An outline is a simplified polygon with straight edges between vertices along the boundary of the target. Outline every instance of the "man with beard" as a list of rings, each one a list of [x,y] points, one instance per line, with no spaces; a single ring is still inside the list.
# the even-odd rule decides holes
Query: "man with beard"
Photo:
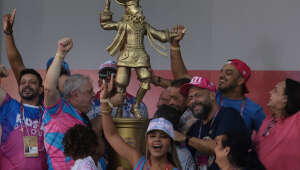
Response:
[[[238,112],[232,108],[223,107],[218,104],[216,100],[216,89],[215,85],[206,78],[202,77],[194,76],[190,82],[185,84],[180,88],[180,92],[187,97],[188,102],[191,110],[195,117],[197,117],[199,120],[192,126],[187,135],[182,134],[178,132],[175,133],[175,141],[180,142],[185,142],[190,148],[193,155],[198,169],[218,169],[217,165],[213,161],[214,147],[217,145],[213,139],[218,136],[220,136],[226,132],[236,132],[247,133],[247,129],[242,118]]]
[[[0,152],[0,169],[22,169],[43,170],[47,170],[46,153],[43,142],[44,138],[42,128],[41,130],[43,108],[38,102],[43,90],[42,83],[42,79],[39,73],[32,69],[23,69],[20,73],[18,82],[19,94],[21,98],[20,102],[10,97],[4,89],[0,88],[0,123],[2,130]],[[0,68],[0,77],[2,78],[8,75],[5,67],[1,65]]]
[[[242,116],[249,131],[249,135],[251,135],[253,130],[258,131],[261,124],[265,117],[265,115],[261,107],[257,104],[244,95],[249,92],[246,86],[246,84],[250,77],[251,71],[248,65],[242,61],[238,59],[234,59],[232,60],[228,60],[223,66],[220,72],[219,83],[219,88],[216,95],[217,101],[219,105],[226,107],[231,107],[238,111]],[[180,25],[172,30],[179,35],[173,39],[172,38],[170,51],[171,59],[171,67],[173,75],[175,79],[189,78],[193,77],[188,73],[181,56],[179,41],[183,38],[184,34],[182,31],[184,27]]]
[[[197,118],[195,118],[190,109],[187,108],[186,101],[187,97],[181,94],[180,91],[180,87],[186,83],[188,83],[191,81],[188,79],[178,79],[180,80],[175,80],[170,83],[171,85],[168,89],[169,94],[170,98],[169,101],[168,106],[164,105],[158,108],[157,112],[155,113],[154,117],[159,117],[161,111],[164,112],[167,110],[170,110],[165,113],[163,113],[166,117],[166,118],[172,122],[176,122],[176,125],[174,125],[178,131],[186,135],[191,126],[197,121]],[[184,142],[182,143],[176,143],[176,149],[179,160],[181,164],[181,168],[184,170],[194,170],[195,168],[195,163],[191,154],[189,150],[185,145]],[[156,85],[160,85],[159,82],[159,81],[154,84]],[[159,78],[155,77],[156,80]],[[168,114],[173,114],[171,115],[166,115]],[[172,120],[169,119],[171,118]]]
[[[22,70],[26,68],[23,61],[22,56],[16,46],[16,44],[14,40],[13,30],[14,20],[15,22],[16,9],[14,9],[12,13],[5,14],[3,17],[3,27],[5,36],[6,55],[7,53],[8,60],[12,70],[17,81],[19,81],[20,74]],[[70,76],[70,70],[68,65],[65,61],[62,63],[62,67],[59,79],[58,88],[62,95],[64,81]],[[51,64],[53,60],[53,57],[50,57],[47,62],[46,65],[46,70],[49,70],[48,69]],[[40,103],[43,104],[43,94],[41,97]]]

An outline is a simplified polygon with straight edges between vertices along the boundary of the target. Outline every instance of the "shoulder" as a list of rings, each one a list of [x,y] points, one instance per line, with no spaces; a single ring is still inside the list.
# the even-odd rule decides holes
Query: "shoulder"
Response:
[[[258,104],[256,103],[252,100],[250,98],[246,97],[245,99],[246,101],[246,105],[247,109],[248,109],[255,111],[262,110],[262,107]]]
[[[146,163],[146,159],[145,156],[142,156],[139,160],[134,169],[135,170],[143,170],[144,164]]]
[[[4,101],[2,103],[0,108],[5,107],[5,105],[12,105],[19,106],[20,104],[20,102],[19,102],[13,98],[7,93],[6,94]]]

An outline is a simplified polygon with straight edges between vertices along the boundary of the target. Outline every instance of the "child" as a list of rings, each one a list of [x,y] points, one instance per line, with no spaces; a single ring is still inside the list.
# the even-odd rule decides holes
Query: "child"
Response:
[[[97,140],[97,137],[94,131],[88,127],[81,125],[78,124],[68,130],[63,138],[64,152],[65,155],[71,157],[75,162],[74,166],[70,169],[73,170],[97,170],[97,167],[95,163],[99,158],[99,157],[96,152],[97,148],[99,144]],[[99,169],[102,170],[101,166]]]

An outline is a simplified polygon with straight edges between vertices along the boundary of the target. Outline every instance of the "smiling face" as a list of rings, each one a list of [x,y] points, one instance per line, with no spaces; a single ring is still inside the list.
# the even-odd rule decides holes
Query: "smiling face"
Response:
[[[151,156],[160,158],[161,157],[165,157],[171,145],[171,139],[168,134],[160,130],[154,130],[149,132],[148,131],[147,138],[147,148],[151,155]]]
[[[244,83],[244,79],[241,76],[239,72],[233,65],[229,64],[225,64],[222,68],[220,72],[219,83],[219,90],[223,92],[227,92],[232,90],[240,86]]]
[[[280,81],[270,92],[270,97],[269,101],[267,105],[271,110],[274,114],[279,114],[283,112],[287,103],[287,97],[285,93],[285,89],[286,85],[285,81]],[[283,115],[275,115],[281,117],[281,116],[285,116]]]
[[[198,119],[207,120],[209,115],[212,108],[212,104],[211,91],[210,93],[207,89],[203,89],[198,87],[192,87],[189,89],[188,96],[188,105],[192,112],[193,112],[194,116],[198,118]]]
[[[39,96],[42,92],[42,87],[41,87],[38,79],[36,75],[32,74],[24,74],[20,80],[19,89],[19,93],[22,99],[25,100],[32,100],[38,98]]]

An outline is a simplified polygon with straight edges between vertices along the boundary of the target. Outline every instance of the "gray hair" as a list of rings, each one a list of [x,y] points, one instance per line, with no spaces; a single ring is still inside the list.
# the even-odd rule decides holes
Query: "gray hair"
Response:
[[[75,75],[71,75],[64,83],[63,94],[64,98],[70,98],[72,94],[72,91],[76,90],[80,90],[84,83],[92,80],[87,76],[79,74],[73,74]]]

